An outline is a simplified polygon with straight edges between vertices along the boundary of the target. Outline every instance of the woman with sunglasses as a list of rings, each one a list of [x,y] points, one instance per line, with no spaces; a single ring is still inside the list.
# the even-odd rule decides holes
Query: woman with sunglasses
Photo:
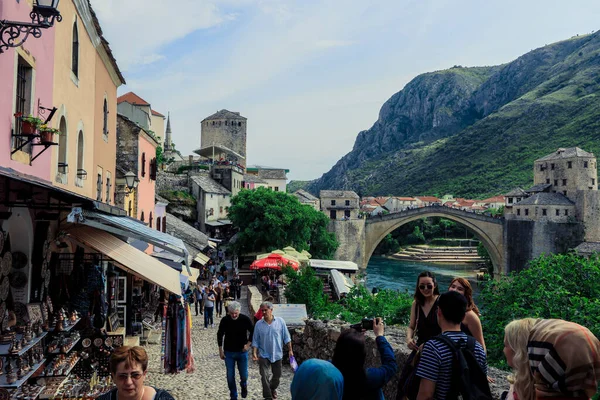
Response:
[[[419,274],[416,287],[410,315],[410,323],[408,328],[406,337],[407,345],[412,352],[407,359],[404,367],[400,375],[397,393],[397,400],[408,398],[411,399],[416,398],[418,391],[418,381],[415,377],[416,368],[419,360],[419,351],[425,342],[441,333],[441,329],[438,324],[436,315],[438,306],[439,290],[435,277],[430,271],[425,271]]]
[[[486,349],[482,331],[482,326],[479,318],[480,314],[478,307],[475,304],[473,300],[473,291],[470,283],[466,278],[457,277],[452,280],[448,289],[448,291],[457,291],[465,297],[467,301],[467,311],[461,325],[461,330],[468,335],[474,337],[482,346],[485,352]]]
[[[147,374],[148,358],[146,351],[141,346],[122,346],[115,349],[110,358],[109,366],[112,379],[116,386],[116,388],[98,397],[99,400],[175,400],[167,391],[144,385]]]

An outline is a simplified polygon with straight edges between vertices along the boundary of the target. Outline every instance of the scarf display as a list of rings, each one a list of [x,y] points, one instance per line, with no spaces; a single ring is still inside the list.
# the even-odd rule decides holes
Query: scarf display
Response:
[[[182,371],[192,372],[195,368],[191,349],[192,344],[191,339],[191,311],[187,302],[183,303],[180,296],[171,295],[166,310],[166,318],[163,319],[164,327],[163,335],[164,339],[163,345],[164,351],[163,367],[165,373],[176,373]]]

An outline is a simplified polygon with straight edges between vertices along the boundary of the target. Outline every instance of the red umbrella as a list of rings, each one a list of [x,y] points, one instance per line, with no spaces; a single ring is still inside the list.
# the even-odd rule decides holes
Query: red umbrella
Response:
[[[299,267],[299,263],[293,260],[287,258],[283,255],[272,253],[270,255],[260,260],[256,260],[251,264],[250,269],[253,270],[268,268],[270,269],[281,270],[283,266],[290,265],[294,270],[298,270]]]

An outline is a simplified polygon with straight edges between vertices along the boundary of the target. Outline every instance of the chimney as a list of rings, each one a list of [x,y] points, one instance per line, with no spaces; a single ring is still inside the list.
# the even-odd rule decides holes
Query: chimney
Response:
[[[189,165],[191,166],[193,163],[193,155],[189,155],[188,158],[189,156]]]

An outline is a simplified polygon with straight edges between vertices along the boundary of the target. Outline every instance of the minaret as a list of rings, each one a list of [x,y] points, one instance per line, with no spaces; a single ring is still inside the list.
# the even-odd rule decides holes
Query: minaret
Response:
[[[168,114],[167,121],[166,132],[164,144],[164,151],[171,151],[171,144],[172,142],[171,135],[170,116],[170,111]]]

